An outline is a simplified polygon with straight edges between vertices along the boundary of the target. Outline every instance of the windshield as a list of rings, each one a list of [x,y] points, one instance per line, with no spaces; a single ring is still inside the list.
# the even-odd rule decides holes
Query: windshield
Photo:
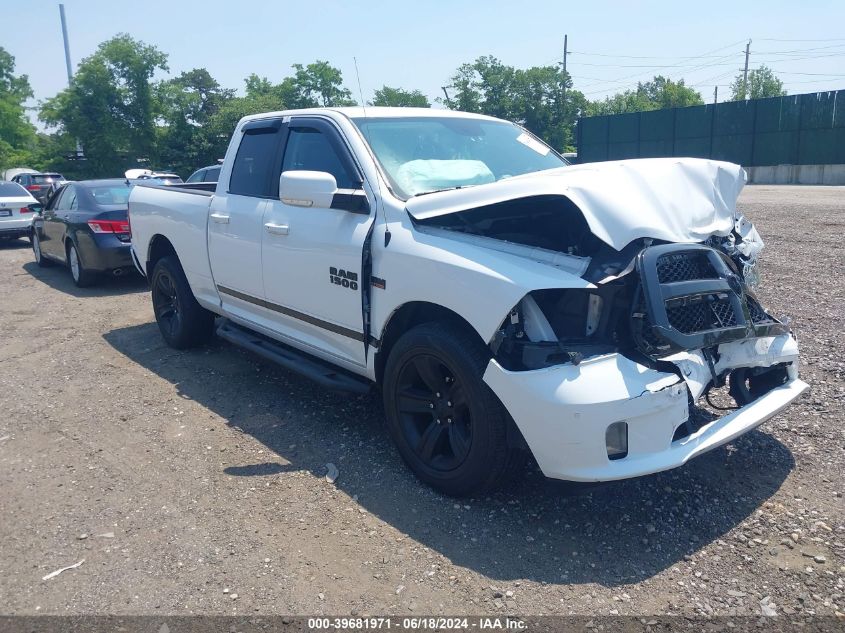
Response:
[[[490,183],[513,176],[566,166],[566,161],[541,141],[518,126],[507,122],[472,118],[446,117],[395,117],[375,118],[357,117],[352,119],[361,131],[386,174],[395,192],[404,199],[433,191]]]

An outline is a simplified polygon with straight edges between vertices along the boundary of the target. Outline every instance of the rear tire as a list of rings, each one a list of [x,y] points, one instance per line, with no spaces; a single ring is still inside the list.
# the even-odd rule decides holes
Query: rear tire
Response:
[[[508,412],[482,378],[490,357],[489,352],[473,331],[453,323],[441,321],[419,325],[406,332],[392,348],[385,369],[383,391],[388,430],[402,457],[419,479],[441,492],[453,496],[477,495],[496,489],[525,469],[527,455],[522,438]]]
[[[95,273],[86,269],[83,264],[80,257],[76,246],[73,242],[69,242],[67,248],[67,258],[68,264],[74,284],[78,287],[88,287],[94,284],[97,277]]]
[[[215,315],[198,304],[194,296],[178,259],[174,256],[166,256],[159,260],[155,265],[151,279],[151,293],[155,317],[161,333],[166,343],[171,347],[178,349],[187,349],[207,342],[213,333]]]
[[[37,232],[34,231],[30,234],[30,238],[36,263],[40,267],[47,267],[52,265],[51,261],[45,258],[41,249],[41,242]]]

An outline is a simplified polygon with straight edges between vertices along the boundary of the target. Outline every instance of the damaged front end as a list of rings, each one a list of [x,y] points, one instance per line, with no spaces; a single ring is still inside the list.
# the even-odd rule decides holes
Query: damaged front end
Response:
[[[510,312],[489,344],[494,358],[484,378],[511,411],[547,476],[584,481],[620,479],[674,467],[753,428],[787,406],[808,387],[797,378],[798,347],[786,323],[766,312],[746,281],[748,257],[733,248],[739,241],[734,237],[709,240],[707,244],[638,244],[630,261],[621,261],[618,253],[604,257],[605,266],[594,265],[601,257],[594,259],[584,276],[593,278],[592,287],[530,291]],[[725,416],[698,406],[711,392],[727,385],[735,404]]]
[[[525,371],[567,363],[578,365],[583,359],[603,354],[620,353],[649,367],[672,371],[683,378],[682,369],[671,361],[674,355],[693,352],[700,355],[710,375],[705,385],[690,390],[695,400],[709,388],[725,386],[731,369],[718,370],[721,345],[749,339],[790,335],[789,326],[766,312],[744,278],[750,269],[744,256],[737,262],[736,238],[712,240],[713,247],[702,244],[651,244],[640,248],[628,263],[616,263],[619,274],[606,275],[608,268],[592,269],[593,276],[605,275],[590,288],[539,290],[527,294],[505,319],[490,344],[495,359],[509,371]],[[740,407],[763,394],[763,385],[777,386],[788,379],[783,367],[765,368],[736,368],[730,392]]]
[[[557,288],[530,289],[505,317],[489,341],[492,358],[483,378],[508,409],[545,475],[580,481],[603,481],[631,477],[673,468],[752,429],[780,411],[809,387],[797,378],[798,349],[787,323],[766,311],[753,291],[759,279],[755,266],[763,244],[752,224],[736,211],[735,204],[745,176],[739,166],[692,159],[668,159],[608,163],[489,185],[482,192],[460,191],[407,205],[418,230],[533,260],[538,265],[555,267],[570,277]],[[713,392],[733,399],[735,406],[702,406]]]

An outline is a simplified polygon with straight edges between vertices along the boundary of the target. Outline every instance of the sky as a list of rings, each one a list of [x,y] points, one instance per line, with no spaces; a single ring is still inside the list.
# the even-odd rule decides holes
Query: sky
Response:
[[[707,103],[713,100],[714,85],[719,85],[719,101],[729,96],[729,84],[742,67],[746,42],[751,39],[750,69],[764,63],[776,71],[790,94],[845,88],[845,2],[768,0],[764,2],[656,0],[601,2],[466,0],[276,2],[248,0],[159,1],[65,0],[73,64],[94,52],[98,44],[122,31],[168,53],[170,75],[205,66],[222,86],[242,91],[244,78],[253,72],[277,82],[292,73],[291,64],[325,60],[339,68],[355,99],[361,101],[353,58],[357,58],[364,101],[383,85],[421,90],[433,101],[459,65],[483,55],[494,55],[506,64],[518,67],[552,64],[562,60],[564,34],[568,34],[567,68],[577,88],[590,99],[603,98],[661,74],[697,87]],[[17,71],[28,75],[36,96],[30,106],[62,90],[67,84],[58,3],[45,0],[0,0],[0,44],[16,57]]]

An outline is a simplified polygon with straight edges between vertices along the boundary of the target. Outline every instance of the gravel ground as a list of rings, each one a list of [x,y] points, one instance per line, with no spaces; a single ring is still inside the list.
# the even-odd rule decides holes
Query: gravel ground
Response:
[[[802,376],[813,386],[809,395],[757,430],[676,470],[632,481],[574,491],[534,474],[494,496],[459,502],[437,495],[413,479],[384,434],[379,398],[335,395],[221,341],[189,353],[165,348],[153,321],[148,294],[140,280],[114,279],[94,289],[77,290],[64,269],[38,269],[25,241],[0,246],[0,439],[0,614],[225,614],[461,614],[758,614],[762,612],[831,614],[845,611],[845,483],[845,389],[844,188],[755,186],[745,189],[740,204],[765,237],[761,297],[776,314],[791,316],[802,348]],[[328,461],[337,465],[341,474],[333,485],[324,478]],[[45,574],[85,559],[82,565],[45,581]]]

